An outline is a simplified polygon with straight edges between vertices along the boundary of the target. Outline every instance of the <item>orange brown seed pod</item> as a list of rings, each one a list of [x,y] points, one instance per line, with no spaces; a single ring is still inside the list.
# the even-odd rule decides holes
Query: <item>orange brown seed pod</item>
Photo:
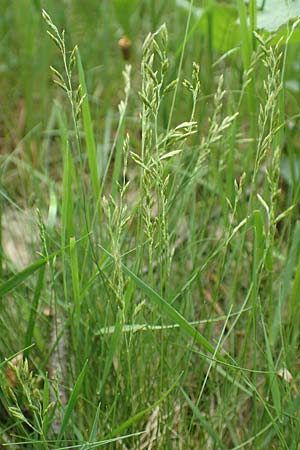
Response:
[[[120,40],[119,38],[118,44],[123,56],[124,60],[128,60],[129,59],[131,55],[131,51],[132,43],[130,39],[126,36],[123,36]]]

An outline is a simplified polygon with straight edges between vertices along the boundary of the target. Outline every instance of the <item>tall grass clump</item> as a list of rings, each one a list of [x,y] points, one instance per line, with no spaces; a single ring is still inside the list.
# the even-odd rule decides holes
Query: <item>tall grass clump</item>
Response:
[[[297,178],[289,188],[282,175],[282,162],[286,156],[286,141],[290,142],[286,104],[287,49],[298,22],[281,41],[256,32],[256,10],[252,1],[250,26],[243,3],[239,2],[242,54],[237,63],[242,67],[238,86],[233,85],[232,67],[224,55],[207,70],[187,56],[192,3],[182,41],[178,45],[182,52],[175,65],[169,55],[172,38],[165,24],[148,34],[140,48],[140,69],[126,61],[115,97],[100,107],[106,110],[97,115],[96,94],[91,94],[90,72],[77,45],[69,47],[70,36],[60,30],[46,11],[42,14],[46,29],[58,55],[50,70],[57,90],[45,136],[40,136],[48,165],[35,167],[34,162],[17,155],[2,157],[1,184],[8,181],[12,164],[32,173],[34,181],[27,179],[26,193],[36,185],[34,208],[28,209],[13,191],[4,192],[6,203],[0,208],[4,226],[8,208],[26,211],[34,238],[26,248],[26,265],[14,259],[2,238],[1,258],[3,275],[0,287],[1,307],[0,415],[1,445],[13,449],[113,448],[132,449],[183,449],[298,448],[299,434],[298,402],[299,280],[299,253],[300,231],[297,216]],[[113,2],[122,33],[129,32],[132,21],[123,19],[124,2]]]

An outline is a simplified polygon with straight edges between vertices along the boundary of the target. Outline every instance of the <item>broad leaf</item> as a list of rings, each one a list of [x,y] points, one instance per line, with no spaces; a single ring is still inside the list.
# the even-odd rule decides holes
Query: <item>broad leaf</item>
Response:
[[[271,32],[276,30],[283,25],[289,22],[289,20],[297,18],[300,13],[300,0],[266,0],[262,11],[258,11],[257,18],[257,25],[259,29],[264,29]],[[258,2],[258,8],[261,4],[261,2]]]

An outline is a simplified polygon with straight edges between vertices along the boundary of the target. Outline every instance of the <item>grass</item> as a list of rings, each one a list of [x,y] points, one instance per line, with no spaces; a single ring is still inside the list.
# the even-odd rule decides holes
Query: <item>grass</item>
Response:
[[[170,1],[132,2],[128,11],[121,0],[110,2],[19,1],[17,5],[5,0],[1,20],[1,70],[5,75],[1,81],[1,194],[0,443],[3,448],[50,449],[78,448],[135,449],[297,449],[300,438],[299,405],[299,307],[300,263],[298,123],[299,96],[298,71],[294,61],[299,49],[298,21],[286,25],[272,36],[257,29],[257,6],[252,0],[247,8],[242,1],[229,4]],[[126,34],[131,43],[125,60],[117,41]],[[198,16],[199,6],[204,8],[203,16]],[[230,34],[224,27],[225,16]]]

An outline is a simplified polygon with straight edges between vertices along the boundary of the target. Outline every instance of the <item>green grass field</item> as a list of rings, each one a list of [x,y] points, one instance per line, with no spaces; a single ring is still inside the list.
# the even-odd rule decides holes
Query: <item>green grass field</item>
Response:
[[[300,0],[265,0],[264,4],[231,0],[224,3],[213,0],[85,0],[2,0],[0,19],[0,217],[1,221],[0,272],[0,447],[10,449],[89,449],[160,450],[299,449],[300,435],[300,223],[299,219],[300,181],[300,65]]]

